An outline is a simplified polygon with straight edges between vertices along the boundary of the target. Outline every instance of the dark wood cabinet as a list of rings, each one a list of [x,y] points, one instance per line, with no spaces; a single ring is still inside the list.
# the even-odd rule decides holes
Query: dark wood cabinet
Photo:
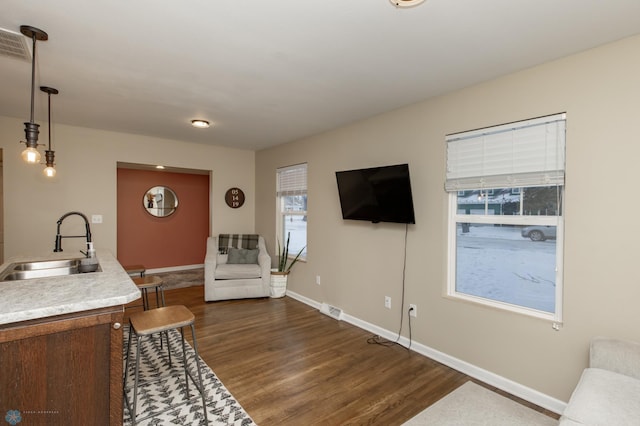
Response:
[[[122,425],[122,375],[123,371],[122,354],[122,334],[123,306],[105,308],[4,325],[0,325],[0,413],[3,418],[11,411],[22,419],[19,424],[32,425]]]

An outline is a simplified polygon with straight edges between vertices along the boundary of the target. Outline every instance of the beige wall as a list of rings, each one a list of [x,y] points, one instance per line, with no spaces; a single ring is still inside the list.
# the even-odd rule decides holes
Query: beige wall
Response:
[[[92,224],[92,233],[96,248],[107,249],[116,255],[116,162],[151,164],[212,171],[211,197],[212,213],[211,232],[253,232],[255,212],[254,195],[254,152],[126,134],[53,124],[53,148],[56,154],[57,176],[53,179],[46,179],[42,173],[43,166],[27,165],[19,158],[24,145],[17,142],[24,139],[23,121],[0,116],[0,143],[4,156],[4,203],[5,257],[53,251],[57,219],[66,212],[74,210],[82,212],[90,218],[94,213],[103,215],[103,224]],[[224,192],[231,187],[241,187],[245,192],[247,200],[241,209],[230,209],[224,202]],[[62,244],[65,251],[71,252],[85,247],[79,239],[65,239]],[[70,217],[63,225],[64,234],[81,225],[81,220]],[[47,125],[41,124],[40,143],[47,143]],[[78,233],[84,234],[84,230],[79,228]]]
[[[3,190],[4,186],[3,181],[3,168],[2,155],[3,151],[0,148],[0,263],[4,263],[4,208],[3,203],[4,199]]]
[[[587,359],[588,341],[592,336],[603,335],[640,340],[640,284],[637,272],[640,232],[634,217],[640,206],[637,190],[640,180],[638,126],[640,104],[640,37],[634,37],[372,118],[314,137],[258,152],[256,156],[256,230],[266,236],[273,248],[275,216],[275,168],[291,164],[308,162],[308,263],[297,265],[289,279],[289,289],[313,300],[341,307],[348,314],[388,330],[398,331],[404,235],[404,225],[342,221],[334,173],[338,170],[406,162],[410,165],[417,224],[409,226],[406,280],[406,303],[417,304],[419,314],[412,328],[413,340],[560,400],[567,400]],[[443,189],[445,170],[445,134],[523,119],[567,111],[567,162],[565,251],[564,326],[555,332],[549,322],[444,298],[447,262],[447,197]],[[392,296],[394,310],[383,309],[384,295]],[[322,285],[315,285],[315,276],[320,274]],[[406,319],[403,335],[407,336]]]

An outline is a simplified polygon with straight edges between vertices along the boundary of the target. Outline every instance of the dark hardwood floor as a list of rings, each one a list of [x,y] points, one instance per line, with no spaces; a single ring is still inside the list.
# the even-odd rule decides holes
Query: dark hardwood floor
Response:
[[[329,318],[311,307],[288,297],[280,299],[252,299],[204,303],[202,286],[165,291],[167,304],[184,304],[196,315],[196,332],[200,355],[259,426],[280,425],[400,425],[467,381],[474,379],[396,344],[388,346],[367,343],[372,334],[349,324]],[[514,400],[554,418],[558,415],[498,391]],[[126,312],[134,312],[136,308],[128,308]]]

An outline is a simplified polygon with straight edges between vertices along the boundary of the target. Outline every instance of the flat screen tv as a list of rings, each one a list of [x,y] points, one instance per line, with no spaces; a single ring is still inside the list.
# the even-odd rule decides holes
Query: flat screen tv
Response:
[[[415,220],[408,164],[394,165],[354,170],[336,171],[337,184],[343,219],[370,221],[374,223],[385,222],[415,224]]]

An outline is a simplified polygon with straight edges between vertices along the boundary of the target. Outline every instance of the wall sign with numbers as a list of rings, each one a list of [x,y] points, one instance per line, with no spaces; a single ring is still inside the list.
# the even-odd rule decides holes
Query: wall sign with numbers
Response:
[[[244,192],[238,188],[230,188],[225,195],[225,200],[227,205],[232,208],[239,208],[244,204],[245,198]]]

